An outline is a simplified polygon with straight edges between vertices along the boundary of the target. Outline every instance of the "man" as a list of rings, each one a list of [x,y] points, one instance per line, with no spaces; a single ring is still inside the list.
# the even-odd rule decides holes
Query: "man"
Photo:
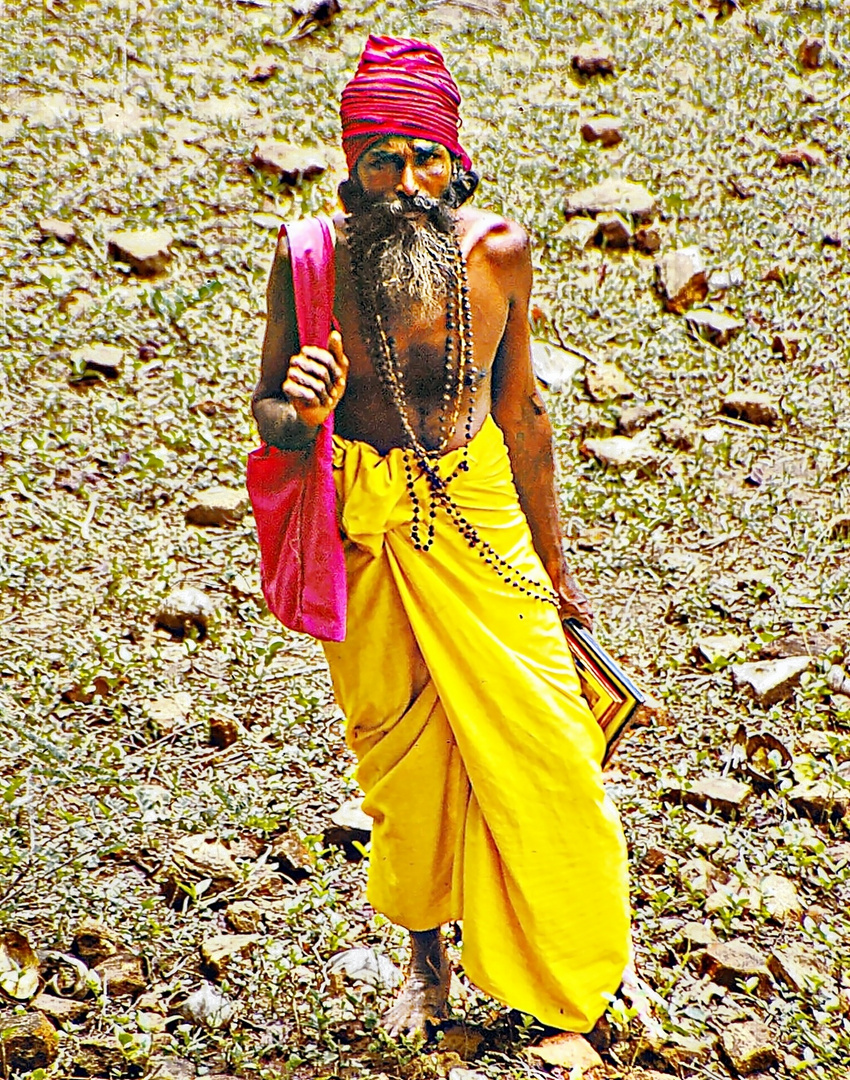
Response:
[[[557,511],[550,425],[531,370],[528,313],[532,274],[528,238],[519,225],[467,205],[478,181],[458,140],[460,96],[438,50],[422,42],[370,36],[356,74],[342,94],[342,130],[350,177],[339,189],[346,213],[337,216],[335,329],[326,349],[298,341],[287,240],[278,245],[268,291],[269,319],[253,413],[266,443],[308,453],[320,424],[335,409],[334,469],[348,580],[347,640],[324,645],[338,701],[347,718],[347,738],[358,758],[364,810],[374,818],[368,896],[374,907],[411,931],[411,964],[399,997],[384,1021],[391,1032],[422,1031],[445,1016],[450,972],[440,928],[449,921],[463,921],[463,965],[468,978],[497,999],[562,1029],[589,1032],[620,983],[629,952],[626,853],[620,824],[601,784],[602,737],[582,697],[559,619],[573,615],[590,626],[590,606],[565,567]]]

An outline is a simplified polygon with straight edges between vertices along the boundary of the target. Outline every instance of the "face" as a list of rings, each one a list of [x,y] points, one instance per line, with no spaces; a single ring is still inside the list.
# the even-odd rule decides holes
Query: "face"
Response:
[[[355,168],[355,175],[367,197],[374,200],[391,199],[398,195],[412,196],[418,193],[438,200],[448,191],[452,176],[452,160],[449,151],[441,144],[423,139],[391,135],[372,146],[359,158]]]

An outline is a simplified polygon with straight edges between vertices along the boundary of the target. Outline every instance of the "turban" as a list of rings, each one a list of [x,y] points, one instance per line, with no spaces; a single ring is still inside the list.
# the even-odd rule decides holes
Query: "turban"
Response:
[[[458,141],[460,94],[439,50],[430,44],[418,40],[369,35],[355,75],[341,93],[342,140],[349,171],[353,171],[356,161],[372,145],[390,134],[438,142],[460,158],[465,169],[471,169],[471,160]]]

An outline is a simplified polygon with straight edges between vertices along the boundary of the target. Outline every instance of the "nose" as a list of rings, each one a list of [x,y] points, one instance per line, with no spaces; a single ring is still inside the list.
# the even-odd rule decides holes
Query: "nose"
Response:
[[[396,190],[397,192],[411,197],[417,194],[419,189],[418,184],[415,177],[412,163],[408,161],[403,167]]]

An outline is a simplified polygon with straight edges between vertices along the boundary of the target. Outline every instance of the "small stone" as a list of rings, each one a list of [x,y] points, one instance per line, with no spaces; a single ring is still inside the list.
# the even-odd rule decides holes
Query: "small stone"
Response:
[[[75,227],[70,223],[56,218],[48,217],[39,220],[38,227],[42,234],[46,238],[51,237],[59,240],[64,244],[69,246],[74,243],[77,238]]]
[[[850,677],[841,666],[836,663],[830,666],[826,679],[827,686],[832,694],[845,695],[850,695]]]
[[[769,1028],[760,1021],[753,1020],[732,1023],[727,1025],[718,1037],[718,1043],[732,1067],[739,1076],[748,1076],[754,1073],[773,1069],[780,1062]]]
[[[127,263],[136,274],[143,277],[155,276],[165,271],[171,257],[171,245],[174,238],[172,232],[166,228],[133,231],[121,231],[111,234],[108,238],[108,254],[116,260]]]
[[[613,363],[604,362],[590,366],[587,371],[585,381],[588,394],[596,402],[602,402],[621,397],[633,397],[635,392],[633,385],[621,370]]]
[[[784,334],[780,335],[778,334],[773,337],[771,345],[772,352],[780,355],[785,359],[789,361],[795,360],[798,355],[800,346],[800,338],[796,336]]]
[[[732,288],[743,284],[743,272],[736,268],[730,271],[716,270],[711,273],[708,279],[708,284],[709,292],[714,293],[727,291]]]
[[[770,874],[761,879],[751,891],[751,903],[754,908],[762,908],[773,921],[782,924],[798,921],[804,910],[796,886],[790,879],[778,874]]]
[[[643,430],[662,414],[662,409],[655,405],[639,405],[622,410],[617,418],[617,427],[618,433],[627,437],[631,437]]]
[[[718,635],[707,635],[698,639],[694,647],[695,654],[706,663],[711,665],[720,660],[727,660],[733,657],[745,647],[745,639],[739,635],[733,634],[720,634]]]
[[[697,309],[686,312],[687,322],[694,328],[699,335],[718,347],[722,347],[728,344],[737,333],[745,324],[740,320],[726,314],[708,309]]]
[[[710,925],[692,921],[686,923],[681,930],[681,939],[691,951],[695,952],[703,949],[718,942],[716,935]]]
[[[206,973],[215,979],[220,979],[226,972],[235,959],[242,958],[252,951],[259,940],[259,935],[255,933],[240,933],[216,935],[205,940],[201,943],[200,949],[202,964]]]
[[[173,695],[159,697],[147,703],[146,710],[149,718],[160,737],[172,733],[177,725],[185,721],[191,710],[193,703],[191,695],[186,692],[178,692]]]
[[[191,1023],[214,1030],[227,1026],[236,1014],[237,1006],[215,986],[208,982],[203,982],[199,988],[187,997],[177,1009],[178,1014]]]
[[[166,598],[157,613],[155,620],[158,625],[175,633],[184,634],[192,625],[204,634],[216,612],[214,603],[207,594],[192,586],[183,586],[171,592]]]
[[[106,995],[112,997],[132,997],[142,992],[147,984],[142,956],[137,953],[120,952],[108,957],[98,964],[93,969],[100,978]]]
[[[225,749],[234,744],[239,738],[241,727],[234,718],[219,715],[209,719],[209,740],[211,745],[219,749]]]
[[[488,1080],[484,1074],[471,1070],[460,1068],[452,1068],[448,1074],[448,1080]]]
[[[249,506],[248,496],[246,490],[217,486],[195,494],[195,503],[186,511],[185,519],[187,523],[202,526],[221,526],[238,523],[245,515]]]
[[[0,1012],[0,1056],[2,1060],[4,1073],[8,1075],[9,1071],[24,1073],[40,1068],[48,1068],[58,1056],[59,1042],[55,1027],[42,1012],[28,1012],[20,1015],[8,1010]]]
[[[327,159],[317,150],[300,147],[290,143],[274,139],[263,139],[255,145],[252,155],[252,163],[255,168],[279,177],[284,184],[294,185],[304,180],[311,180],[325,172],[328,166]]]
[[[661,248],[663,240],[664,234],[661,226],[657,224],[639,225],[633,236],[633,245],[639,251],[645,254],[654,254]]]
[[[713,891],[716,884],[725,884],[728,880],[728,874],[714,865],[705,858],[699,857],[686,861],[679,870],[681,880],[697,893],[708,894]]]
[[[684,420],[675,418],[666,422],[660,429],[660,435],[663,441],[675,449],[683,451],[692,450],[696,442],[696,432],[693,426]]]
[[[793,267],[788,261],[782,261],[775,264],[767,270],[762,279],[763,281],[776,283],[784,285],[794,276],[795,272]]]
[[[120,372],[124,357],[124,350],[119,347],[108,345],[103,343],[95,342],[72,351],[71,358],[72,369],[75,376],[84,379],[94,375],[101,375],[107,378],[116,378]]]
[[[89,967],[93,967],[119,952],[119,939],[115,932],[100,921],[90,918],[84,918],[79,925],[73,936],[71,947],[71,952],[85,962]]]
[[[787,150],[779,152],[777,156],[777,164],[782,166],[813,167],[819,167],[825,164],[825,155],[819,147],[804,144],[800,144]]]
[[[723,844],[725,839],[724,829],[701,823],[687,826],[686,833],[692,840],[696,847],[707,852],[715,850]]]
[[[610,248],[628,248],[633,235],[632,227],[627,219],[617,212],[606,212],[598,214],[595,220],[597,225],[596,243]]]
[[[826,529],[827,535],[834,540],[841,540],[850,538],[850,514],[836,514],[827,522]]]
[[[393,989],[402,983],[403,976],[400,970],[384,955],[370,948],[359,947],[346,950],[332,957],[328,965],[328,972],[332,974],[344,974],[354,981],[379,988]]]
[[[454,1024],[442,1031],[438,1047],[439,1053],[456,1054],[462,1061],[470,1061],[476,1056],[485,1039],[484,1035],[477,1029],[463,1024]]]
[[[745,390],[728,394],[721,403],[720,410],[725,415],[744,420],[754,425],[771,426],[780,420],[780,411],[777,403],[768,394]]]
[[[193,1080],[197,1075],[197,1066],[192,1062],[181,1058],[170,1056],[150,1060],[147,1076],[150,1080]]]
[[[354,845],[356,844],[365,845],[371,839],[372,819],[362,811],[362,800],[357,799],[348,801],[331,815],[331,824],[324,830],[323,839],[326,845],[344,848],[350,861],[354,861],[363,856]]]
[[[280,69],[280,65],[274,57],[270,56],[265,56],[257,59],[248,70],[245,77],[248,82],[253,83],[263,83],[271,79]]]
[[[831,845],[824,852],[825,857],[830,860],[839,868],[850,866],[850,841]]]
[[[828,780],[802,781],[785,793],[789,802],[797,812],[817,823],[847,819],[850,814],[850,790],[845,783],[841,786]]]
[[[582,250],[592,243],[597,235],[598,227],[595,218],[584,216],[577,216],[569,219],[557,235],[568,240],[575,245],[578,249]]]
[[[694,304],[705,299],[708,292],[708,286],[705,267],[699,247],[691,246],[671,252],[658,258],[656,262],[656,272],[667,310],[681,315]]]
[[[648,727],[667,726],[672,722],[672,715],[666,702],[649,693],[645,693],[645,700],[638,708],[631,722],[636,726]],[[583,546],[579,543],[579,547]]]
[[[110,1077],[120,1077],[126,1075],[127,1060],[120,1045],[115,1037],[83,1039],[72,1044],[73,1068],[71,1075],[95,1078]]]
[[[581,444],[580,451],[586,457],[594,456],[603,466],[618,469],[636,469],[642,471],[652,471],[657,467],[659,460],[658,455],[647,438],[648,432],[643,432],[633,438],[627,438],[623,436],[614,436],[607,438],[587,439]]]
[[[772,974],[796,992],[812,991],[832,981],[826,964],[812,954],[808,946],[797,944],[792,944],[785,946],[776,946],[768,958],[767,965]]]
[[[241,874],[230,850],[212,834],[191,834],[174,839],[169,853],[170,861],[163,883],[163,889],[167,902],[173,906],[179,907],[183,905],[187,897],[191,897],[193,885],[202,881],[207,882],[205,895],[211,896],[231,888],[240,880]]]
[[[614,55],[605,43],[597,41],[582,43],[576,50],[572,58],[572,67],[579,73],[588,77],[601,74],[606,75],[614,74]]]
[[[252,901],[244,900],[234,902],[228,905],[224,913],[225,920],[229,929],[236,934],[258,934],[262,928],[262,914],[260,908]]]
[[[590,143],[598,141],[605,148],[616,145],[622,141],[622,121],[611,115],[598,115],[587,119],[582,123],[580,131],[584,140]]]
[[[811,658],[798,656],[777,660],[758,661],[731,665],[731,671],[734,688],[747,692],[765,707],[784,701],[791,697],[796,687],[800,685],[802,675],[811,665]]]
[[[283,834],[275,839],[272,845],[270,856],[271,860],[275,862],[278,872],[296,882],[303,880],[311,874],[313,867],[313,860],[310,850],[296,833],[291,831]]]
[[[571,387],[574,378],[584,364],[583,359],[577,355],[540,340],[534,340],[531,347],[532,363],[535,376],[554,393],[560,393]]]
[[[751,979],[756,978],[759,992],[764,993],[769,991],[771,983],[770,974],[763,955],[742,941],[735,940],[727,943],[708,944],[701,960],[701,972],[708,975],[718,985],[730,988],[737,988]]]
[[[568,197],[564,210],[569,217],[579,214],[619,213],[625,217],[645,222],[653,218],[657,211],[656,199],[641,185],[615,178],[610,178],[598,184],[574,193]]]
[[[802,67],[808,70],[815,70],[821,66],[821,59],[824,46],[824,42],[821,38],[809,36],[802,39],[798,47],[797,54],[798,61]]]
[[[800,634],[788,634],[762,647],[760,654],[760,659],[777,659],[795,656],[807,656],[814,658],[833,656],[844,657],[846,649],[843,639],[839,634],[831,631],[807,631]]]
[[[580,1034],[564,1032],[544,1039],[527,1050],[528,1056],[539,1059],[550,1065],[558,1066],[568,1074],[580,1075],[590,1070],[601,1067],[603,1063],[601,1057],[585,1038]]]
[[[663,795],[666,801],[677,802],[702,809],[712,808],[727,819],[739,813],[752,794],[752,788],[748,785],[730,778],[721,776],[711,776],[695,781],[690,788],[684,788],[677,782],[668,783],[665,787]]]
[[[43,992],[35,997],[30,1003],[30,1008],[45,1015],[58,1026],[80,1019],[95,1006],[94,1001],[79,1001]]]

